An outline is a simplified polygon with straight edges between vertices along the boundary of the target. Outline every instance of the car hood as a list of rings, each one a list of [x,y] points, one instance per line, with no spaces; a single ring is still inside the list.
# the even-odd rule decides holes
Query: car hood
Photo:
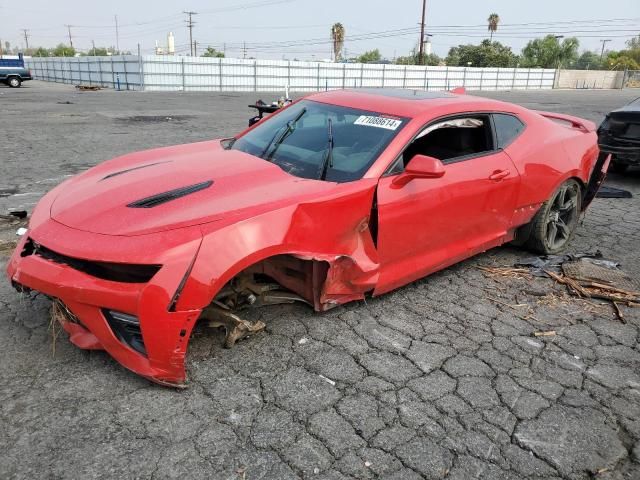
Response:
[[[217,221],[233,216],[240,220],[270,210],[303,201],[307,198],[327,192],[336,186],[332,183],[298,178],[286,173],[274,164],[242,152],[222,149],[219,141],[208,141],[129,154],[101,164],[66,182],[52,203],[50,213],[52,219],[74,229],[109,235],[139,235]]]

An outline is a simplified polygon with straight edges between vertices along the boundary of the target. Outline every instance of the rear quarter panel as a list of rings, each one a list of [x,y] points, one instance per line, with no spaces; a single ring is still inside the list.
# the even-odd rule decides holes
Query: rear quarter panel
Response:
[[[512,159],[522,179],[514,220],[515,226],[527,223],[537,211],[542,203],[547,200],[563,181],[573,177],[577,178],[586,186],[598,155],[597,138],[595,131],[589,131],[558,123],[532,111],[525,111],[519,115],[526,125],[526,129],[505,151]]]

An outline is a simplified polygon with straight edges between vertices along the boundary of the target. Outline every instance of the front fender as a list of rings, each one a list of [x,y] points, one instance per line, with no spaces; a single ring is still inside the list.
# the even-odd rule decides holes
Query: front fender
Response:
[[[248,267],[273,256],[287,254],[306,260],[317,260],[328,264],[327,280],[322,289],[322,305],[315,305],[318,310],[329,308],[331,304],[362,298],[365,292],[374,288],[377,279],[379,263],[377,253],[369,226],[376,183],[376,179],[366,179],[361,181],[338,185],[333,193],[314,202],[289,206],[233,223],[232,219],[216,224],[202,226],[203,242],[193,267],[177,305],[177,311],[201,309],[207,306],[223,286],[236,275]]]

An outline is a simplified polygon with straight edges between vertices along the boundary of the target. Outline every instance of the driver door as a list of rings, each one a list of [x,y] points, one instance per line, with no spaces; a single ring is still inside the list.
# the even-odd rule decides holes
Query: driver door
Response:
[[[454,116],[429,126],[410,143],[390,174],[380,179],[377,192],[378,224],[378,247],[380,262],[380,278],[375,293],[381,294],[502,243],[506,240],[514,212],[520,178],[514,164],[506,153],[493,147],[496,143],[490,115]],[[437,158],[443,162],[445,173],[441,178],[414,179],[400,188],[392,182],[402,172],[405,166],[416,153]]]

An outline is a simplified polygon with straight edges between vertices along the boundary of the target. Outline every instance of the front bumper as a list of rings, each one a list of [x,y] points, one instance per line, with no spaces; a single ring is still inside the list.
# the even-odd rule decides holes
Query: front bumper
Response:
[[[63,303],[72,315],[57,316],[73,344],[84,349],[104,349],[123,366],[138,374],[163,385],[180,386],[185,382],[184,360],[189,337],[201,310],[173,311],[168,307],[195,257],[201,241],[201,234],[197,228],[136,237],[112,237],[78,231],[50,220],[29,232],[29,237],[53,250],[79,258],[93,258],[101,254],[100,260],[124,260],[122,252],[125,251],[130,263],[146,263],[155,258],[154,263],[163,265],[148,283],[126,283],[101,279],[63,264],[54,262],[37,255],[21,255],[28,239],[26,234],[20,241],[7,266],[7,276],[18,289],[36,290]],[[124,342],[110,326],[105,315],[107,309],[138,317],[145,348],[142,353]]]

